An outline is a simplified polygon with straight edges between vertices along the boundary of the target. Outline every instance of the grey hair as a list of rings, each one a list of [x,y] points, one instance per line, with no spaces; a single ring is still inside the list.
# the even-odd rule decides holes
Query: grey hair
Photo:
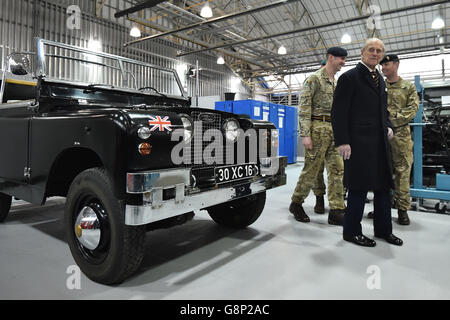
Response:
[[[361,49],[363,50],[367,49],[370,44],[376,42],[380,43],[382,45],[383,51],[384,53],[385,51],[385,47],[383,41],[379,39],[374,37],[375,38],[370,38],[366,40],[364,47]]]

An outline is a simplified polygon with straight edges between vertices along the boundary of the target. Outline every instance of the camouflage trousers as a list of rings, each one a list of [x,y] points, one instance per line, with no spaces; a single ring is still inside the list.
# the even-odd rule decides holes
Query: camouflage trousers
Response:
[[[392,164],[394,175],[394,184],[395,188],[394,193],[394,201],[396,204],[397,209],[406,210],[410,210],[410,177],[413,160],[413,143],[410,132],[409,125],[396,130],[394,136],[390,142],[392,160]]]
[[[334,138],[331,123],[319,121],[313,121],[311,131],[311,137],[313,146],[312,150],[305,149],[305,163],[292,196],[292,202],[303,203],[305,199],[309,194],[311,190],[316,183],[318,175],[323,172],[319,172],[324,164],[327,170],[328,178],[328,197],[330,209],[345,209],[343,182],[344,167],[343,160],[338,154],[337,149],[334,144]]]
[[[324,162],[323,162],[319,170],[319,172],[317,176],[317,178],[312,188],[312,190],[315,196],[317,197],[324,196],[326,192],[326,188],[323,176],[324,170]]]

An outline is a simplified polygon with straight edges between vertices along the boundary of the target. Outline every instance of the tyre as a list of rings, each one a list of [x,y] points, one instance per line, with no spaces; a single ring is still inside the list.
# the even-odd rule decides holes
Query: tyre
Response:
[[[107,285],[120,283],[135,272],[140,265],[143,257],[145,237],[145,226],[127,226],[124,222],[124,204],[114,196],[112,183],[103,168],[93,168],[84,171],[77,175],[70,186],[65,207],[64,220],[64,227],[71,253],[76,262],[84,274],[93,281]]]
[[[12,197],[8,195],[1,193],[0,194],[0,223],[4,221],[8,215],[11,205]]]
[[[255,222],[259,217],[264,209],[266,197],[266,191],[260,193],[214,206],[206,209],[214,221],[220,225],[230,228],[237,229],[245,228]]]

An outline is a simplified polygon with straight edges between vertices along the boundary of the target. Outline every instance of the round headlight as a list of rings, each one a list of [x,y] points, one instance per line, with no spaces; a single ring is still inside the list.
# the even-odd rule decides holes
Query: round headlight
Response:
[[[151,135],[151,129],[149,127],[145,126],[138,128],[137,134],[139,138],[144,140],[148,139]]]
[[[179,116],[181,118],[184,130],[184,141],[186,142],[188,141],[192,138],[193,134],[194,128],[192,120],[188,115],[183,114]]]
[[[223,128],[226,139],[230,140],[231,141],[236,141],[239,133],[238,129],[240,128],[238,121],[237,121],[234,119],[227,119],[223,125]]]

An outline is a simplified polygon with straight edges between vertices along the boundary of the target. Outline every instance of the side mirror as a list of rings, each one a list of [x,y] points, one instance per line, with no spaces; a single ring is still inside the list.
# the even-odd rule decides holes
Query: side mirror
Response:
[[[30,71],[30,64],[29,60],[25,55],[18,53],[14,53],[10,55],[9,60],[10,71],[15,75],[26,75],[31,72]]]

